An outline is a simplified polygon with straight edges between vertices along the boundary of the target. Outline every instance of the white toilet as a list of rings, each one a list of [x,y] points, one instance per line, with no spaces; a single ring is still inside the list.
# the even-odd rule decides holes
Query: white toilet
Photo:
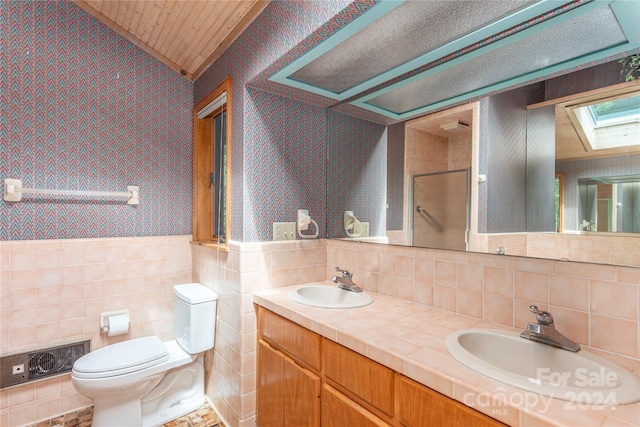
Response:
[[[92,399],[94,404],[92,427],[156,426],[195,410],[204,403],[204,368],[198,354],[214,347],[217,293],[200,284],[191,283],[174,286],[175,340],[163,342],[156,336],[133,339],[98,349],[78,359],[72,368],[72,383],[79,393]]]

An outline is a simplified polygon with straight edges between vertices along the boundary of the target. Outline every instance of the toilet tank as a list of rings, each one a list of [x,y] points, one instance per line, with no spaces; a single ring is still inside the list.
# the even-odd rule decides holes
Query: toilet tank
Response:
[[[174,286],[174,316],[176,341],[188,354],[196,354],[213,348],[215,339],[216,305],[218,296],[216,292],[198,283],[189,283]]]

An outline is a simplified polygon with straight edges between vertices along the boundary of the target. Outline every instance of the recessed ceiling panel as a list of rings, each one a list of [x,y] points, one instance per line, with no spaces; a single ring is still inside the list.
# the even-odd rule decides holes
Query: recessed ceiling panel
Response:
[[[463,55],[412,77],[389,86],[353,102],[353,104],[396,118],[409,115],[413,112],[424,112],[444,104],[453,102],[482,92],[483,88],[493,88],[505,82],[512,82],[517,78],[524,78],[542,70],[554,71],[554,67],[582,57],[587,63],[587,56],[596,52],[605,52],[609,49],[628,44],[628,40],[615,15],[610,7],[602,6],[591,10],[538,31],[532,28],[530,32],[511,43],[497,43],[478,50],[472,55]]]
[[[475,0],[451,1],[440,1],[410,0],[401,5],[290,75],[291,79],[336,93],[341,93],[385,72],[481,28],[506,16],[538,0],[494,0],[479,2]],[[442,26],[443,22],[455,22],[453,26]]]
[[[626,38],[609,7],[598,9],[526,38],[493,51],[432,74],[385,94],[369,100],[368,103],[399,114],[418,108],[426,104],[433,104],[478,88],[488,86],[550,65],[554,65],[588,53],[626,42]]]

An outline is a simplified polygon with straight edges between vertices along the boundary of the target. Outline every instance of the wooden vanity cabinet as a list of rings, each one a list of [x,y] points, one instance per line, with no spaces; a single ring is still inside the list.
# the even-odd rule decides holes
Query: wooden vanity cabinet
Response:
[[[258,328],[256,411],[256,424],[260,427],[423,427],[431,426],[448,427],[496,427],[505,425],[479,412],[422,385],[362,355],[325,338],[264,308],[257,306]]]
[[[283,426],[284,402],[284,354],[273,349],[261,339],[258,343],[257,360],[257,369],[256,410],[256,424],[259,426]]]
[[[463,404],[405,377],[399,376],[399,420],[402,427],[440,426],[455,427],[497,427],[506,425]]]
[[[324,372],[327,382],[373,412],[381,411],[380,416],[394,417],[394,371],[364,356],[327,339],[323,339]]]
[[[259,337],[270,343],[276,347],[281,349],[294,359],[307,366],[318,373],[321,368],[322,353],[321,344],[322,340],[321,336],[305,328],[266,309],[259,307],[257,314],[258,329]]]
[[[292,360],[263,341],[259,341],[258,362],[259,369],[257,375],[257,392],[256,425],[268,427],[274,426],[293,427],[307,426],[312,427],[320,427],[320,377],[301,367]]]
[[[321,403],[321,427],[342,427],[347,426],[370,427],[390,427],[390,425],[373,414],[329,385],[325,384],[322,386]]]
[[[321,380],[319,374],[321,355],[321,340],[320,336],[266,310],[258,309],[258,330],[256,402],[256,424],[260,427],[320,427],[320,396]]]

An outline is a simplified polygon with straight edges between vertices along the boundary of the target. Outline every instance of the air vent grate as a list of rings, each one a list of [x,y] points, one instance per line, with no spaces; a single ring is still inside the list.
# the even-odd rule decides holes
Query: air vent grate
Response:
[[[86,340],[81,342],[8,356],[0,357],[0,388],[8,387],[52,376],[70,372],[75,361],[90,351],[90,341]]]
[[[31,379],[38,378],[50,375],[55,371],[56,364],[58,358],[53,353],[47,352],[43,352],[39,353],[29,354],[29,373],[28,378]]]

